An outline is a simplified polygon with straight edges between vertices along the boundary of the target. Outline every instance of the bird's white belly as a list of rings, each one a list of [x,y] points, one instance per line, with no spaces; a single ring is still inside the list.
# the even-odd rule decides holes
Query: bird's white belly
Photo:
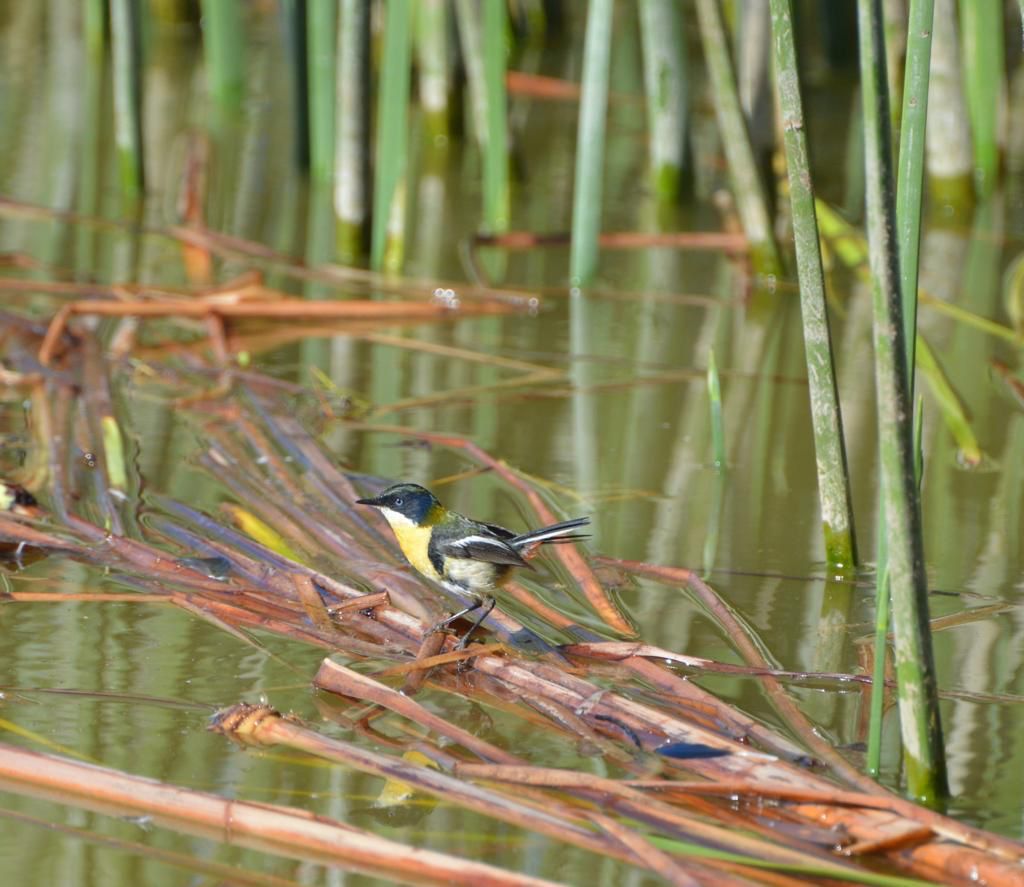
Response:
[[[499,570],[495,565],[488,562],[464,558],[450,558],[446,562],[445,578],[458,585],[478,593],[484,593],[492,591],[499,576]]]

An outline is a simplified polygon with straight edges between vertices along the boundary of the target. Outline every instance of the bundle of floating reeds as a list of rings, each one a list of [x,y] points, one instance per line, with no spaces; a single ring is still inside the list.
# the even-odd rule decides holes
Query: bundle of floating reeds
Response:
[[[35,361],[43,331],[7,317],[8,384],[22,386],[35,405],[47,480],[34,486],[44,505],[19,508],[0,518],[0,538],[29,550],[81,559],[119,575],[141,595],[177,607],[262,650],[253,628],[332,651],[317,673],[301,677],[339,699],[325,713],[360,736],[385,712],[393,716],[390,754],[325,734],[264,705],[240,704],[218,714],[213,727],[248,744],[288,746],[454,804],[655,873],[672,883],[788,882],[787,874],[882,884],[907,882],[867,871],[879,862],[924,879],[1011,879],[1024,859],[1022,847],[897,798],[857,771],[820,738],[786,693],[786,682],[852,680],[851,676],[780,673],[770,668],[753,639],[711,587],[686,569],[603,558],[562,546],[557,555],[604,624],[603,632],[578,625],[518,586],[510,590],[530,615],[529,627],[499,610],[488,619],[491,638],[460,651],[451,637],[427,631],[444,609],[435,592],[404,569],[388,533],[352,505],[380,482],[340,471],[292,413],[293,389],[256,372],[225,369],[203,361],[151,364],[161,386],[195,416],[205,465],[234,496],[219,515],[165,497],[151,497],[148,518],[139,523],[123,492],[127,472],[108,380],[121,371],[80,327],[45,367]],[[485,876],[502,884],[505,874],[436,853],[419,865],[403,847],[366,835],[353,843],[339,825],[286,808],[233,802],[227,814],[223,799],[7,746],[0,750],[0,771],[6,789],[92,809],[152,816],[163,826],[303,859],[334,862],[400,879],[464,883]],[[598,568],[687,587],[733,640],[747,665],[721,664],[621,638],[632,631],[595,576]],[[426,692],[458,695],[499,707],[560,741],[585,745],[607,764],[608,778],[536,764],[526,750],[502,748],[433,713],[414,698]],[[556,518],[537,485],[464,438],[352,420],[351,429],[407,435],[458,452],[468,465],[493,472],[543,522]],[[695,686],[686,674],[727,673],[761,681],[796,743]],[[66,447],[76,440],[94,455],[88,474],[72,470]],[[68,596],[13,592],[10,600],[67,602]],[[76,503],[90,501],[103,526],[82,516]],[[71,420],[75,435],[49,433]],[[359,661],[377,663],[368,673],[350,667]],[[216,831],[226,814],[233,826]]]

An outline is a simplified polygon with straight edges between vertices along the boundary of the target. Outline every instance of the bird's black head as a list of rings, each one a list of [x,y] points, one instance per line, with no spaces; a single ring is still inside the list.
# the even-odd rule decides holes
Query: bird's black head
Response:
[[[378,497],[356,500],[356,504],[368,505],[400,514],[416,525],[431,524],[439,515],[435,510],[442,511],[442,507],[437,499],[430,491],[419,485],[410,483],[400,483],[387,488]]]

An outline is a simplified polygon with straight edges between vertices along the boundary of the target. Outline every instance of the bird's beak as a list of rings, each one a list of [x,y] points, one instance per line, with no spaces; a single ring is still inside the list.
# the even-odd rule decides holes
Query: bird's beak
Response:
[[[381,504],[378,498],[365,498],[355,500],[355,504],[366,505],[377,507]]]

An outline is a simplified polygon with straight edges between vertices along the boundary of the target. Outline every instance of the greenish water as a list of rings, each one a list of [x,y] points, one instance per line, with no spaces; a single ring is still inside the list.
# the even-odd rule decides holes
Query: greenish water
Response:
[[[469,436],[491,454],[546,482],[567,512],[593,515],[589,552],[702,569],[780,667],[796,671],[857,672],[858,648],[874,631],[870,565],[856,584],[826,581],[798,309],[792,285],[750,301],[742,264],[721,253],[659,248],[603,253],[598,286],[583,296],[565,291],[569,250],[557,247],[480,261],[514,287],[543,293],[540,312],[376,331],[421,343],[496,355],[552,369],[549,383],[458,393],[512,379],[519,371],[327,331],[254,354],[257,370],[309,386],[315,369],[375,406],[374,421]],[[69,755],[225,796],[299,806],[402,841],[572,883],[643,883],[642,872],[443,804],[419,803],[399,822],[374,807],[381,780],[292,756],[242,750],[203,729],[213,708],[265,696],[277,709],[293,710],[326,732],[369,743],[324,719],[333,706],[309,688],[323,651],[268,634],[259,635],[264,652],[181,610],[154,603],[5,603],[0,609],[3,741]],[[955,816],[1021,838],[1020,774],[1024,768],[1024,622],[1021,618],[1021,522],[1024,417],[989,368],[993,359],[1017,367],[1020,355],[1010,346],[924,306],[920,322],[965,404],[986,457],[978,469],[965,468],[926,391],[923,502],[933,617],[949,617],[934,634]],[[329,203],[308,194],[293,168],[283,51],[267,19],[253,24],[250,98],[242,119],[225,126],[206,107],[194,33],[153,22],[145,76],[150,183],[142,216],[153,228],[171,224],[190,132],[209,138],[207,225],[315,261],[327,255]],[[126,218],[116,188],[108,104],[91,117],[73,3],[5,4],[0,39],[0,195],[109,220]],[[97,833],[89,840],[9,817],[0,831],[0,865],[28,884],[201,883],[200,876],[147,853],[147,846],[246,867],[313,885],[342,880],[329,870],[4,792],[3,810]],[[117,412],[129,439],[138,515],[154,511],[157,493],[214,513],[233,496],[198,461],[203,435],[195,417],[171,402],[180,393],[124,362],[111,378]],[[43,267],[8,275],[184,286],[180,247],[165,237],[122,228],[0,215],[0,251],[28,255]],[[973,217],[926,230],[921,285],[935,297],[1006,324],[1001,277],[1021,240],[1021,188],[1013,182]],[[473,149],[424,147],[415,134],[407,273],[412,278],[464,279],[460,245],[477,228],[479,159]],[[868,293],[839,268],[832,274],[838,366],[862,559],[870,564],[874,538],[876,458]],[[568,229],[575,106],[511,100],[522,178],[514,190],[513,227],[544,231]],[[614,55],[605,230],[656,230],[657,216],[644,182],[639,62],[625,48]],[[432,484],[470,467],[452,452],[401,446],[399,437],[321,421],[311,397],[296,412],[339,463],[359,472]],[[729,637],[684,590],[641,581],[619,588],[618,599],[648,644],[738,663]],[[417,696],[428,707],[537,763],[601,771],[601,760],[517,718],[441,691]],[[822,684],[790,690],[826,738],[841,747],[863,740],[866,701],[855,685]],[[121,578],[54,556],[0,574],[4,591],[128,591]],[[436,487],[450,506],[516,528],[524,524],[523,503],[485,474]],[[32,411],[14,388],[2,390],[3,467],[10,473],[32,459]],[[713,468],[704,370],[711,347],[722,373],[728,467],[724,477]],[[710,187],[722,172],[699,154],[697,193],[671,223],[684,229],[718,228]],[[718,677],[700,681],[733,704],[782,729],[755,680]],[[843,144],[849,85],[837,82],[813,97],[814,124]],[[365,295],[365,291],[308,284],[270,268],[268,285],[315,297]],[[818,152],[825,198],[839,203],[845,186],[828,152]],[[547,601],[596,627],[598,619],[560,589],[537,586]],[[885,781],[898,785],[897,724],[892,710],[886,720]],[[9,310],[48,317],[56,300],[16,295]],[[226,281],[254,263],[218,261],[216,279]],[[572,58],[544,61],[550,74],[576,75]],[[713,120],[705,101],[697,139],[713,141]],[[166,342],[167,325],[146,324],[143,341]],[[403,405],[409,398],[444,397],[430,406]],[[104,845],[103,835],[140,845]]]

